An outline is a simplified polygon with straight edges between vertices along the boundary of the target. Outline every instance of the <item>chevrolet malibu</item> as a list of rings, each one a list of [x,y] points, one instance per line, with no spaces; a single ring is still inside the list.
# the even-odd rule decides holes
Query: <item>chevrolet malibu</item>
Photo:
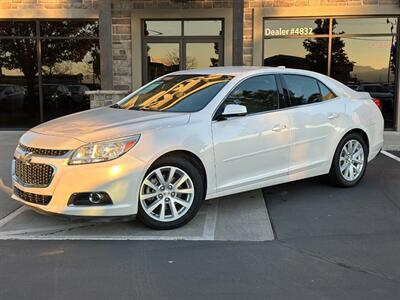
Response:
[[[22,136],[15,151],[12,170],[13,184],[13,198],[36,209],[50,213],[86,217],[118,217],[135,215],[150,228],[169,229],[181,226],[193,218],[204,200],[310,177],[327,174],[332,182],[338,186],[349,187],[356,185],[364,175],[367,164],[380,152],[383,141],[383,117],[368,93],[355,91],[329,77],[313,72],[280,67],[273,68],[224,67],[200,70],[178,71],[154,80],[111,106],[80,112],[50,121],[33,128]]]

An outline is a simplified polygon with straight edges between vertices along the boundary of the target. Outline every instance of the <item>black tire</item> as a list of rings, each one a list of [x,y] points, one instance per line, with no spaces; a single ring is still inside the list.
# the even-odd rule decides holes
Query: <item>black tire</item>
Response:
[[[355,132],[346,135],[339,143],[335,152],[334,156],[328,177],[331,184],[342,187],[352,187],[358,184],[363,177],[365,173],[367,165],[368,155],[368,146],[364,138],[359,134]],[[364,153],[364,164],[359,176],[355,179],[351,181],[347,180],[340,171],[339,162],[340,158],[340,154],[343,148],[349,140],[354,140],[358,141],[361,145],[363,149]]]
[[[138,219],[147,226],[153,229],[162,230],[174,229],[182,226],[189,222],[198,212],[205,197],[205,190],[203,182],[204,179],[198,166],[184,157],[170,156],[165,156],[156,161],[148,170],[144,178],[154,170],[166,166],[176,167],[186,172],[192,181],[195,193],[194,194],[192,205],[184,215],[173,221],[164,222],[154,219],[147,214],[142,206],[142,202],[138,198]]]

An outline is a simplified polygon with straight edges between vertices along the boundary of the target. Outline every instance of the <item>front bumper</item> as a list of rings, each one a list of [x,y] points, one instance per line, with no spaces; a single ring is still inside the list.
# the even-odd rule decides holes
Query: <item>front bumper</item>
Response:
[[[14,193],[12,198],[30,206],[45,212],[72,216],[91,217],[114,217],[135,215],[137,212],[139,190],[140,184],[145,173],[146,166],[144,162],[134,157],[131,153],[132,151],[112,161],[91,164],[77,165],[67,165],[69,153],[61,157],[32,156],[32,163],[45,164],[52,165],[55,170],[51,183],[45,187],[41,187],[29,186],[18,180],[15,174],[14,161],[12,170],[13,182],[13,186],[25,192],[41,195],[48,195],[52,197],[48,205],[37,204],[25,201]],[[95,192],[106,192],[111,198],[114,204],[101,206],[68,206],[68,201],[72,194],[76,193]],[[18,158],[22,153],[17,149],[14,156]]]

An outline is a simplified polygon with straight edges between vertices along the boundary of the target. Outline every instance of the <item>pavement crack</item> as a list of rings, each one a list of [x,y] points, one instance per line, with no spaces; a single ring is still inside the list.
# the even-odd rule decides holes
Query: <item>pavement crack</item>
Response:
[[[392,276],[362,267],[353,263],[347,262],[341,259],[336,257],[332,257],[324,256],[309,250],[301,249],[287,243],[286,241],[276,241],[281,245],[302,255],[310,257],[314,259],[340,267],[351,271],[378,277],[382,279],[398,283],[400,283],[400,279]]]

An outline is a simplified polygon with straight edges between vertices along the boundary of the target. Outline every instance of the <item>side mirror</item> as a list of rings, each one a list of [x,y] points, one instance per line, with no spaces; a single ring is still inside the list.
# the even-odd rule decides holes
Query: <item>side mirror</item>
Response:
[[[232,117],[243,116],[247,114],[247,110],[246,106],[242,105],[234,104],[230,104],[226,105],[223,112],[222,111],[221,117],[227,118],[228,117]]]

